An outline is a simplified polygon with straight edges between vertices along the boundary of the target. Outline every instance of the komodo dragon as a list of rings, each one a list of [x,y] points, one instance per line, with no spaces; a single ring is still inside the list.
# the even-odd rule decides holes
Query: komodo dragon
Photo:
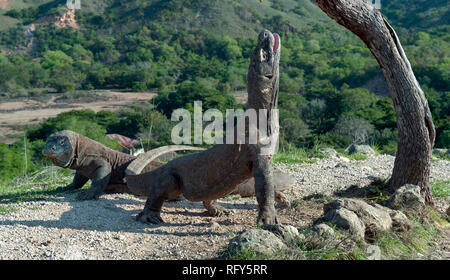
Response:
[[[255,181],[255,189],[259,212],[258,214],[257,223],[270,224],[278,224],[274,202],[274,185],[272,179],[272,154],[261,153],[265,148],[259,140],[257,144],[244,143],[239,145],[235,140],[234,144],[218,144],[205,151],[179,157],[152,171],[141,174],[142,169],[159,155],[157,149],[138,158],[129,165],[126,171],[127,185],[133,193],[149,194],[143,211],[135,218],[144,223],[157,224],[163,222],[160,214],[164,201],[176,198],[182,193],[186,199],[193,201],[203,201],[204,206],[211,212],[215,210],[221,211],[220,207],[215,200],[229,194],[240,184],[253,176]],[[267,127],[267,134],[272,140],[278,136],[278,123],[273,124],[276,117],[271,109],[277,109],[278,97],[280,49],[281,45],[279,36],[265,30],[259,34],[258,43],[252,55],[248,73],[248,96],[247,109],[266,109]],[[258,126],[258,134],[262,128]]]
[[[112,150],[97,142],[74,132],[65,130],[55,133],[48,137],[46,145],[42,153],[49,158],[55,165],[76,170],[76,174],[72,183],[65,187],[57,188],[61,191],[67,191],[81,188],[93,176],[85,173],[92,168],[86,168],[90,163],[82,163],[83,155],[89,154],[94,156],[97,154],[99,162],[107,161],[109,166],[105,169],[112,168],[111,176],[107,185],[103,187],[103,192],[108,193],[132,193],[128,188],[125,182],[125,175],[124,171],[128,164],[137,157]],[[275,198],[278,203],[289,206],[289,200],[278,190],[283,190],[291,186],[295,183],[294,179],[288,175],[279,171],[274,171],[274,183],[276,191]],[[254,183],[253,177],[247,181],[241,184],[230,194],[236,194],[242,197],[255,196]],[[164,164],[158,161],[151,161],[143,171],[150,171]],[[183,150],[192,150],[191,147],[183,146],[165,146],[166,151]],[[73,153],[71,158],[65,151],[72,152],[75,145],[77,151]],[[90,199],[86,194],[80,194],[80,199]],[[68,164],[73,161],[73,157],[77,158],[78,164]],[[211,215],[221,215],[222,212],[210,212]],[[115,159],[115,164],[111,163],[111,159]],[[99,195],[95,195],[91,198],[97,198]],[[88,146],[91,150],[87,151]],[[175,149],[171,147],[180,147]],[[91,153],[95,150],[97,153]],[[93,163],[99,167],[99,164]]]
[[[91,188],[80,193],[77,198],[81,200],[96,199],[105,192],[133,193],[127,187],[125,180],[125,171],[128,166],[137,157],[113,150],[94,140],[69,130],[64,130],[50,135],[42,152],[46,156],[56,165],[65,168],[69,168],[76,171],[72,184],[58,189],[62,191],[77,189],[82,188],[90,178],[92,181]],[[184,150],[203,150],[205,149],[195,147],[178,145],[160,147],[162,154],[175,151]],[[164,163],[156,161],[152,161],[144,167],[145,172],[152,170],[164,164]]]

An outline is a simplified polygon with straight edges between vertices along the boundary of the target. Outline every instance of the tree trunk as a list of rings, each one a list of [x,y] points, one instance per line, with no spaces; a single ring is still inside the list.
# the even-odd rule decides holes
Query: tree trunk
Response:
[[[429,180],[432,148],[435,140],[435,130],[427,100],[415,77],[409,62],[394,30],[383,17],[380,12],[371,5],[362,0],[315,0],[319,7],[330,17],[362,39],[378,62],[388,84],[396,113],[398,132],[398,147],[392,175],[391,186],[394,190],[405,184],[413,184],[421,187],[421,192],[428,204],[433,204]]]

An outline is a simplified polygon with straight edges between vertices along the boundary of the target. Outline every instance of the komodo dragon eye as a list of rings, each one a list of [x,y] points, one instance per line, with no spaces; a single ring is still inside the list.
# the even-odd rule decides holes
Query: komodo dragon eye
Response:
[[[60,145],[64,145],[65,141],[65,139],[61,139],[59,142]]]

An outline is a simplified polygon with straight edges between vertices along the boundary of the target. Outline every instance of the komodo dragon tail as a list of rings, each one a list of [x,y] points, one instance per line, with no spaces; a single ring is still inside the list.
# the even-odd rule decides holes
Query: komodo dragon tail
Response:
[[[125,171],[126,176],[127,186],[131,189],[133,193],[140,195],[146,195],[146,189],[148,188],[148,181],[143,179],[142,176],[138,176],[147,165],[147,164],[151,162],[160,156],[167,153],[184,150],[201,151],[206,150],[203,148],[181,145],[171,145],[169,146],[165,146],[153,149],[143,154],[140,154],[135,160],[130,163]],[[147,184],[144,184],[145,180]]]

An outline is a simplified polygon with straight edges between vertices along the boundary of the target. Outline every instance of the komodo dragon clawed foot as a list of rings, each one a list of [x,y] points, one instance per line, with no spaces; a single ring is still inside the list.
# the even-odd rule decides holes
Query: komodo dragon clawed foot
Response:
[[[78,200],[95,200],[99,199],[99,198],[102,193],[103,192],[99,192],[93,191],[89,189],[90,190],[84,190],[79,193],[76,198]]]
[[[136,220],[137,221],[148,224],[155,224],[164,223],[164,222],[160,215],[160,212],[152,211],[143,211],[137,215]]]
[[[257,225],[270,225],[279,224],[276,214],[276,212],[274,208],[270,210],[265,210],[259,211],[259,214],[257,220]]]
[[[232,211],[228,209],[225,208],[217,203],[218,202],[214,200],[210,200],[208,201],[203,201],[203,204],[205,208],[209,214],[210,215],[215,217],[219,217],[225,215],[229,215]]]
[[[75,190],[77,189],[77,185],[76,187],[75,184],[71,183],[72,184],[68,184],[68,185],[63,187],[59,187],[55,189],[55,192],[65,192]]]
[[[275,191],[275,201],[280,204],[288,208],[291,208],[291,204],[289,198],[284,194],[278,191]]]

